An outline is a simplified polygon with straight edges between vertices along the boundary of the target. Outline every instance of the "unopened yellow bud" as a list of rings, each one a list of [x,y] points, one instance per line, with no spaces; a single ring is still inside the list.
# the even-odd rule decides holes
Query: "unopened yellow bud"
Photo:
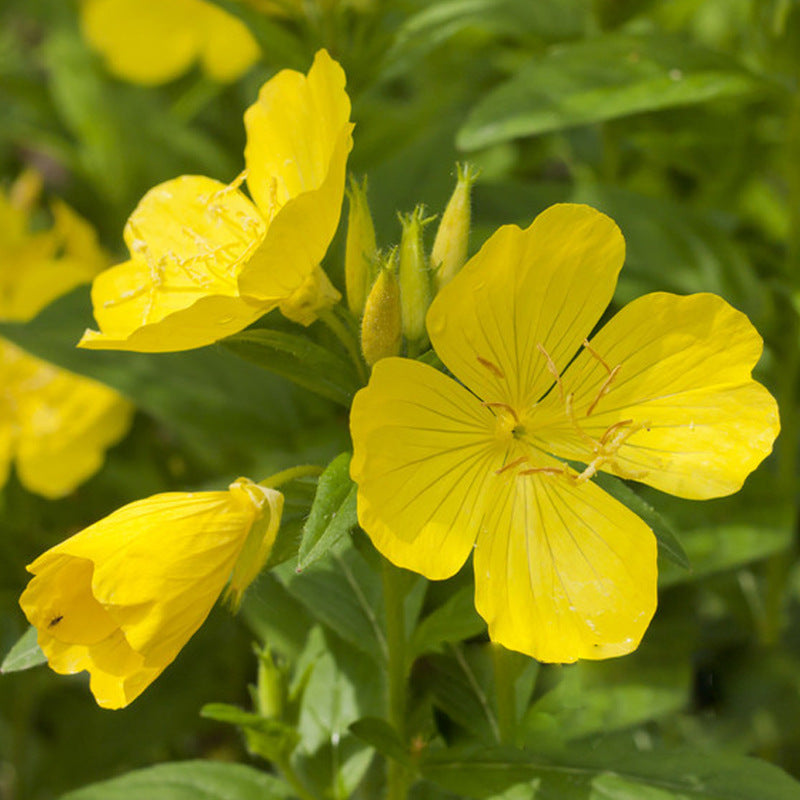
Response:
[[[420,204],[410,215],[399,215],[403,229],[400,247],[399,271],[403,332],[409,341],[421,341],[426,336],[425,317],[432,298],[430,277],[423,242],[423,227],[434,218],[424,218],[424,207]]]
[[[470,191],[479,173],[470,164],[457,164],[457,184],[444,212],[436,235],[431,255],[431,264],[435,272],[437,291],[447,283],[459,272],[467,259],[471,211]]]
[[[388,255],[366,300],[362,322],[361,335],[362,352],[367,363],[371,367],[379,360],[386,357],[395,356],[400,353],[402,338],[402,323],[400,297],[400,289],[395,273],[397,262],[397,250],[395,247]]]
[[[361,184],[351,177],[347,194],[349,202],[349,209],[345,259],[345,277],[347,300],[350,311],[359,318],[362,313],[371,284],[373,268],[377,254],[375,231],[367,200],[367,181],[366,176]]]

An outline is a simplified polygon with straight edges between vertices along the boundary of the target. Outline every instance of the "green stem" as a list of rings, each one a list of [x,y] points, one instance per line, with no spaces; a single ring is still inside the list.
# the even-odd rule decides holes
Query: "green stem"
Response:
[[[386,633],[388,657],[388,718],[402,741],[406,742],[406,703],[407,657],[406,653],[404,596],[401,583],[401,572],[384,558],[382,570],[382,575],[386,622]],[[409,777],[407,768],[391,758],[388,763],[387,786],[387,800],[405,800],[408,791]]]
[[[500,742],[502,744],[513,744],[516,736],[516,711],[515,672],[512,662],[512,654],[501,645],[492,642],[491,649],[497,705],[497,718]]]
[[[320,800],[317,796],[308,790],[303,783],[298,774],[292,766],[288,758],[283,758],[274,762],[277,767],[286,781],[292,788],[297,797],[301,800]]]
[[[279,472],[258,483],[259,486],[275,489],[290,481],[306,477],[317,477],[322,474],[325,468],[315,465],[300,465]]]
[[[327,309],[317,312],[318,317],[331,331],[345,348],[350,356],[356,368],[362,384],[366,385],[369,380],[369,375],[364,361],[361,355],[360,346],[355,335],[348,328],[336,315],[332,310]]]

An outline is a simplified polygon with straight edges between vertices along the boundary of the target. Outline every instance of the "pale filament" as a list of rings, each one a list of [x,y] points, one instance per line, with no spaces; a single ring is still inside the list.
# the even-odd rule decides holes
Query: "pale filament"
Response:
[[[517,414],[513,408],[509,405],[505,403],[499,402],[482,402],[481,405],[487,408],[498,408],[504,410],[510,414],[513,418],[518,425],[519,423],[519,418]]]
[[[515,467],[527,462],[529,460],[527,456],[522,456],[509,463],[499,469],[495,471],[496,476],[503,473]]]

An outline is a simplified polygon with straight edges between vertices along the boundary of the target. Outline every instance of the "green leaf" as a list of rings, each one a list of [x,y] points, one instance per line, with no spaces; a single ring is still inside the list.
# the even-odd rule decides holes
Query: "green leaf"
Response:
[[[303,570],[323,555],[351,530],[358,525],[356,510],[356,486],[349,477],[350,453],[342,453],[331,462],[320,477],[315,498],[305,525],[299,550],[298,569]]]
[[[657,538],[660,551],[674,563],[685,570],[691,569],[691,563],[677,535],[665,518],[653,507],[626,484],[619,479],[606,473],[598,473],[595,477],[597,484],[615,498],[632,510],[650,526]]]
[[[335,353],[303,337],[279,331],[260,328],[241,332],[222,340],[220,344],[240,356],[313,392],[349,408],[353,397],[360,385],[354,369],[350,363]]]
[[[128,773],[116,778],[87,786],[63,795],[61,800],[222,800],[283,800],[294,796],[291,790],[280,780],[259,770],[239,764],[195,760],[164,764]]]
[[[659,584],[662,588],[698,579],[704,576],[743,566],[750,563],[787,550],[791,545],[793,537],[791,528],[731,524],[686,531],[683,537],[692,565],[691,573],[676,569],[669,564],[665,564],[659,576]]]
[[[350,732],[382,754],[410,767],[412,763],[410,756],[403,743],[396,731],[386,720],[374,717],[364,717],[351,724],[349,728]]]
[[[37,643],[37,629],[31,626],[14,645],[0,664],[0,674],[22,671],[46,663],[46,658]]]
[[[421,767],[423,777],[456,794],[470,798],[489,798],[516,784],[538,782],[538,790],[530,796],[540,800],[667,800],[800,800],[800,785],[779,768],[760,760],[731,755],[677,751],[661,751],[620,755],[597,748],[593,751],[573,749],[557,756],[536,755],[517,750],[466,747],[430,753]]]
[[[381,664],[386,657],[386,642],[382,627],[383,604],[380,578],[346,540],[328,553],[330,557],[314,562],[309,568],[298,573],[291,562],[280,566],[273,571],[291,595],[302,603],[314,619],[321,622],[343,639]]]
[[[486,628],[486,623],[476,612],[474,604],[474,588],[468,584],[455,592],[448,600],[425,617],[414,631],[410,645],[411,656],[415,658],[424,653],[438,650],[442,644],[449,642],[459,642],[483,632]]]
[[[488,32],[504,37],[558,40],[581,35],[587,13],[585,5],[578,0],[538,0],[534,4],[527,0],[444,0],[444,2],[425,3],[421,11],[408,17],[397,30],[394,43],[385,57],[386,64],[384,78],[408,71],[428,53],[464,31],[474,29],[484,35]]]
[[[473,109],[458,134],[457,145],[463,150],[474,150],[511,139],[628,116],[632,114],[744,94],[758,87],[757,79],[734,60],[701,48],[682,38],[669,36],[641,36],[610,34],[555,47],[523,68],[508,81],[487,94]]]

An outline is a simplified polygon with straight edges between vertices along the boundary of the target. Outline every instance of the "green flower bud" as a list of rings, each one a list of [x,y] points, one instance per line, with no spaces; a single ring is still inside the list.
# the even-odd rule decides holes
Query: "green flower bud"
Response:
[[[472,185],[480,173],[469,164],[457,164],[457,184],[444,212],[436,235],[431,255],[431,264],[434,271],[438,291],[460,271],[467,259],[471,209],[470,193]]]
[[[345,257],[345,277],[347,300],[350,311],[358,318],[362,313],[371,282],[373,267],[377,255],[375,231],[367,200],[367,178],[360,184],[351,176],[348,190],[349,210]]]
[[[367,363],[371,367],[379,360],[386,357],[395,356],[400,353],[402,338],[402,325],[400,295],[400,288],[395,274],[397,263],[397,248],[394,248],[382,264],[377,278],[366,300],[362,321],[361,336],[362,352]]]
[[[426,338],[425,317],[432,298],[430,277],[422,236],[424,226],[435,218],[424,218],[424,207],[419,204],[410,215],[398,215],[403,227],[400,247],[399,266],[399,275],[403,331],[408,340],[412,342],[420,342]]]

